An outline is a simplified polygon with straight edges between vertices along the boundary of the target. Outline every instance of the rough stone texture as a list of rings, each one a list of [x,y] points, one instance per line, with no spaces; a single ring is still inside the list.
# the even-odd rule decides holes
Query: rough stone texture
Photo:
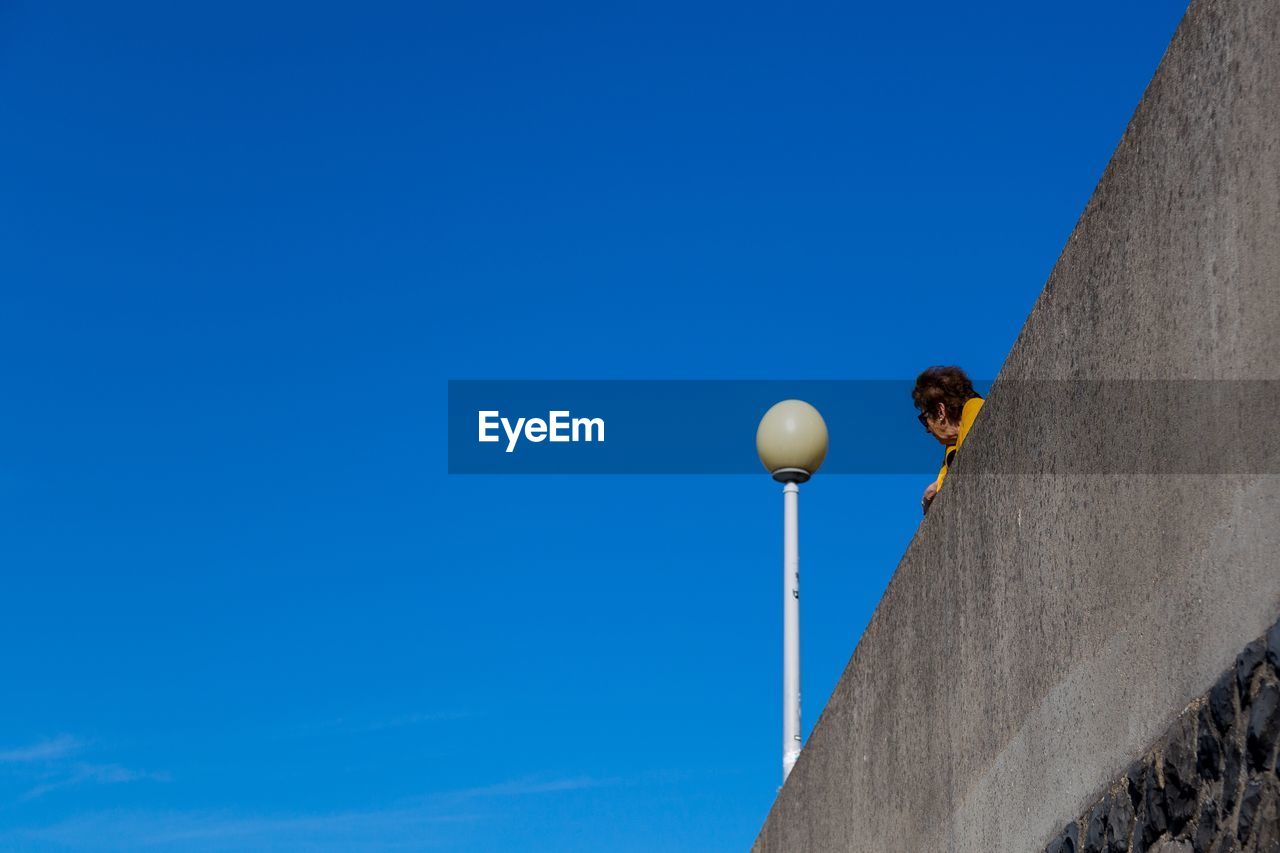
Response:
[[[1047,853],[1079,853],[1080,849],[1079,838],[1079,827],[1073,822],[1065,827],[1056,839],[1047,846]]]
[[[1241,707],[1249,707],[1249,701],[1246,686],[1253,674],[1261,664],[1265,657],[1265,648],[1264,643],[1260,640],[1249,644],[1238,656],[1236,662],[1236,678]]]
[[[1140,770],[1129,769],[1069,827],[1084,827],[1083,852],[1136,853],[1172,850],[1203,853],[1239,850],[1249,853],[1280,853],[1280,780],[1275,763],[1280,730],[1280,715],[1267,710],[1268,696],[1275,696],[1280,669],[1269,661],[1265,666],[1249,667],[1250,677],[1240,685],[1243,701],[1256,711],[1247,721],[1240,715],[1232,725],[1220,730],[1208,709],[1214,689],[1194,700],[1137,764]],[[1200,756],[1210,741],[1215,755],[1246,750],[1251,757],[1241,793],[1235,776],[1198,772],[1200,761],[1193,762],[1188,744],[1196,744]],[[1129,839],[1120,832],[1111,847],[1102,847],[1108,821],[1117,801],[1129,805],[1128,787],[1141,785],[1138,811],[1133,820],[1136,830]],[[1061,846],[1063,835],[1061,831],[1043,848],[1051,853]],[[1234,666],[1226,672],[1234,689],[1239,668]],[[1126,824],[1128,819],[1117,819],[1117,824]]]
[[[1275,753],[1277,739],[1280,735],[1280,690],[1274,682],[1266,681],[1258,691],[1251,705],[1251,712],[1247,731],[1246,748],[1250,770],[1261,770],[1267,767]]]
[[[1215,723],[1220,731],[1224,731],[1234,724],[1236,709],[1234,688],[1234,672],[1227,672],[1221,677],[1212,690],[1209,697],[1209,706]]]
[[[1050,459],[1071,451],[1038,401],[1003,392],[1023,379],[1280,379],[1280,3],[1270,0],[1194,0],[996,382],[966,444],[965,457],[921,526],[756,841],[756,849],[786,853],[834,850],[892,853],[1041,851],[1068,815],[1077,815],[1225,671],[1232,690],[1209,707],[1214,724],[1237,732],[1253,713],[1239,698],[1232,661],[1280,615],[1280,477],[1273,475],[1003,474],[996,471],[1006,459]],[[1088,398],[1073,401],[1090,416],[1073,442],[1127,452],[1112,430],[1118,423],[1158,432],[1176,422],[1177,411],[1095,404]],[[1136,833],[1158,829],[1161,806],[1181,821],[1186,804],[1146,785],[1164,780],[1159,767],[1130,778],[1143,789],[1130,794]],[[1234,810],[1250,777],[1243,744],[1222,747],[1221,809]]]

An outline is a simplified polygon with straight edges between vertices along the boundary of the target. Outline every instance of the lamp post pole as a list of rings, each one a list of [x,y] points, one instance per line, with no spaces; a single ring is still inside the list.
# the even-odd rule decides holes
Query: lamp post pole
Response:
[[[797,759],[802,748],[799,641],[799,556],[798,533],[798,483],[789,480],[784,486],[784,548],[783,571],[784,619],[783,656],[783,782],[785,782]]]
[[[783,626],[783,676],[782,765],[784,785],[802,750],[799,637],[799,561],[798,504],[799,484],[808,481],[821,465],[828,449],[828,431],[820,414],[811,404],[798,400],[784,400],[770,408],[763,417],[757,430],[757,450],[763,465],[775,480],[784,483]]]

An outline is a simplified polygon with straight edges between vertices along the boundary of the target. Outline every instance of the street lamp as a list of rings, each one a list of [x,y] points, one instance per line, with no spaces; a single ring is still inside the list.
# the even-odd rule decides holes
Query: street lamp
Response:
[[[799,616],[798,484],[807,481],[820,467],[828,450],[828,430],[820,413],[809,403],[793,399],[780,402],[771,407],[762,418],[757,431],[756,442],[759,458],[775,480],[784,483],[784,549],[783,572],[784,620],[783,655],[783,782],[785,782],[798,757],[802,747],[800,693]]]

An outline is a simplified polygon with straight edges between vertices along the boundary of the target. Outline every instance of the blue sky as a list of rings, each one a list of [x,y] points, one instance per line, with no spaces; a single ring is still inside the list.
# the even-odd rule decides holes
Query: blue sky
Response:
[[[995,375],[1139,99],[1183,10],[1182,2],[1085,3],[767,4],[6,4],[0,7],[0,245],[5,261],[0,297],[0,563],[5,583],[0,622],[0,848],[25,850],[744,850],[755,836],[779,784],[780,494],[767,477],[452,476],[444,472],[447,379],[795,379],[908,378],[930,363],[962,363],[976,376]],[[802,491],[803,653],[806,728],[815,721],[918,523],[922,477],[819,476]],[[903,430],[919,430],[904,399]]]

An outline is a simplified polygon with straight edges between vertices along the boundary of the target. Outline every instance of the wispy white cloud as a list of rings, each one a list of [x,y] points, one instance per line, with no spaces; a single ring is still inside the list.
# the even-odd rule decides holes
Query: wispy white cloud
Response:
[[[165,782],[170,780],[169,773],[146,771],[129,768],[116,764],[97,764],[78,762],[62,769],[49,780],[41,782],[23,794],[22,799],[27,800],[37,798],[55,790],[85,784],[96,784],[105,785],[125,783],[145,780]]]
[[[456,814],[433,815],[416,809],[388,809],[317,814],[267,816],[243,816],[219,811],[103,811],[86,813],[46,827],[14,833],[15,841],[52,843],[73,849],[144,850],[201,850],[286,849],[327,850],[419,848],[442,844],[444,839],[431,837],[431,829],[480,820],[480,815]]]
[[[32,786],[19,796],[19,800],[35,799],[58,789],[88,784],[107,785],[146,780],[167,781],[169,777],[164,773],[133,769],[114,763],[96,763],[78,758],[88,747],[84,740],[68,734],[62,734],[27,745],[0,751],[0,765],[7,765],[9,776]]]
[[[82,814],[47,826],[17,831],[6,836],[16,841],[116,850],[219,850],[264,849],[321,851],[359,849],[390,850],[456,846],[466,824],[503,818],[503,799],[547,795],[617,784],[621,781],[580,776],[560,778],[530,777],[480,786],[436,792],[382,809],[275,815],[248,815],[208,810],[174,811],[99,811]]]
[[[53,761],[65,758],[81,750],[84,745],[82,741],[68,734],[60,734],[55,737],[38,741],[29,745],[0,751],[0,763],[25,763]]]
[[[536,777],[530,777],[498,783],[491,785],[462,789],[442,795],[463,799],[490,797],[513,797],[596,788],[620,784],[621,780],[615,778],[607,779],[599,779],[592,777],[581,776],[559,779],[543,780]]]

